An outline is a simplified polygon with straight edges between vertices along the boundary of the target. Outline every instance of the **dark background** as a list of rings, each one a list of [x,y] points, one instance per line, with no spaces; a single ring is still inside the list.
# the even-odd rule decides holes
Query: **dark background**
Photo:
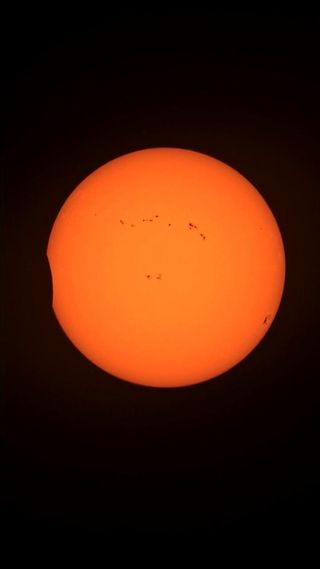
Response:
[[[46,17],[7,22],[2,51],[4,154],[4,195],[3,310],[5,318],[4,370],[2,510],[9,535],[43,536],[53,531],[73,535],[161,534],[221,537],[235,534],[251,539],[266,535],[271,544],[276,537],[312,538],[318,461],[316,428],[319,315],[316,304],[319,288],[319,77],[317,32],[313,16],[239,13],[230,11],[180,19],[167,15],[138,14],[125,20],[100,14],[79,24]],[[285,292],[276,320],[260,345],[242,362],[219,378],[188,388],[158,389],[136,386],[109,376],[86,360],[62,332],[51,309],[51,280],[46,254],[49,233],[60,207],[80,181],[103,163],[134,150],[159,146],[179,147],[207,153],[229,164],[249,179],[264,196],[278,220],[286,249],[287,269]]]

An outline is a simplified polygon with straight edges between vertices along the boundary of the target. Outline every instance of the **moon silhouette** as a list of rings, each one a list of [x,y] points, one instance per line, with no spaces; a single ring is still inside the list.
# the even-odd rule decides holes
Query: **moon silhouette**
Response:
[[[198,152],[173,148],[155,148],[130,153],[110,161],[88,176],[67,198],[55,221],[50,235],[47,252],[53,280],[53,310],[64,332],[81,353],[96,365],[115,377],[146,386],[165,387],[185,386],[206,381],[227,371],[248,355],[263,338],[275,318],[283,292],[285,276],[285,257],[282,237],[274,216],[260,193],[243,176],[222,162]]]

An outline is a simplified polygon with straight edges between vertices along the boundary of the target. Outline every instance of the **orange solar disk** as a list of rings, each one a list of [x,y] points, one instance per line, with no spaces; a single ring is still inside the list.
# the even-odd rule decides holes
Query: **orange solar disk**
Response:
[[[283,291],[285,275],[285,257],[282,239],[276,220],[263,198],[249,182],[232,168],[213,158],[193,151],[171,148],[156,148],[134,152],[108,162],[90,175],[74,190],[62,207],[54,223],[48,245],[48,255],[53,281],[53,309],[65,333],[78,349],[93,363],[114,376],[138,384],[161,387],[184,386],[201,382],[221,374],[242,360],[262,339],[275,317]]]

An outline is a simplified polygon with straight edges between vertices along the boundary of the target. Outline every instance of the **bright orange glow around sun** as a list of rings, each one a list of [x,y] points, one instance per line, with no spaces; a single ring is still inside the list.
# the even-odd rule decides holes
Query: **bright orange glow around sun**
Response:
[[[71,341],[90,361],[114,376],[138,384],[161,387],[184,386],[201,382],[221,374],[242,360],[262,339],[275,317],[283,291],[285,275],[285,259],[282,239],[276,220],[263,198],[249,182],[232,168],[213,158],[193,151],[170,148],[154,148],[130,153],[107,163],[87,177],[69,196],[56,218],[48,243],[48,255],[53,281],[53,309],[60,324]]]

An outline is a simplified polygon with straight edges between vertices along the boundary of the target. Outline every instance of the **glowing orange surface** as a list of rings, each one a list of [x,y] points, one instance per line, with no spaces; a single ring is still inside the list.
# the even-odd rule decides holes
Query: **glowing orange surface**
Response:
[[[247,180],[230,167],[206,155],[181,149],[161,148],[134,152],[109,162],[87,177],[66,200],[55,221],[48,244],[48,255],[53,281],[53,309],[64,331],[77,348],[93,363],[117,377],[143,385],[173,387],[198,383],[223,373],[244,358],[262,339],[274,318],[282,296],[285,274],[285,257],[280,231],[273,215],[263,198]]]

